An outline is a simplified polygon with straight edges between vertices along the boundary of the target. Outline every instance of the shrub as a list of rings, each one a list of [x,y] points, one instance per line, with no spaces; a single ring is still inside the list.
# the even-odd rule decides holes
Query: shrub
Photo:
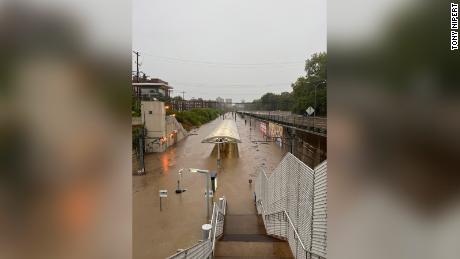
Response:
[[[203,109],[193,109],[188,111],[178,112],[176,114],[176,118],[179,122],[183,124],[184,127],[190,129],[191,127],[195,127],[200,126],[218,117],[221,113],[221,111],[215,109],[205,108]]]

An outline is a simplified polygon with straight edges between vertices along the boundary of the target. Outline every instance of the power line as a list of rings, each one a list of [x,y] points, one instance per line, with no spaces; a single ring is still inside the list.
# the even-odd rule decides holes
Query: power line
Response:
[[[291,86],[292,82],[276,83],[259,83],[255,84],[239,83],[230,83],[226,84],[220,83],[214,83],[186,82],[181,82],[172,80],[170,81],[172,85],[180,85],[192,87],[212,86],[216,86],[237,87],[261,87],[261,86],[265,87],[276,86],[276,87],[281,86]]]
[[[210,65],[236,66],[243,66],[247,67],[258,66],[282,65],[299,65],[304,64],[305,61],[290,61],[276,62],[254,63],[238,63],[220,62],[210,61],[196,60],[171,57],[154,55],[149,53],[144,53],[144,55],[151,56],[159,59],[163,59],[171,61],[187,63],[199,64]]]

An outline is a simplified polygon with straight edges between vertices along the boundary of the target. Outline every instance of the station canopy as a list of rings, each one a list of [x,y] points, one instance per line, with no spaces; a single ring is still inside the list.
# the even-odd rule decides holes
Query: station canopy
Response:
[[[231,120],[223,120],[215,130],[204,139],[203,138],[202,143],[219,143],[223,142],[228,143],[241,143],[240,137],[237,129],[235,121]]]

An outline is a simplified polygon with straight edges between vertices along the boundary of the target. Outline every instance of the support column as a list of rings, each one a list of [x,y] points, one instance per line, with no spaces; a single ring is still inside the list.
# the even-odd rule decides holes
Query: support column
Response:
[[[221,158],[220,155],[220,143],[217,143],[217,168],[219,172],[220,169]]]

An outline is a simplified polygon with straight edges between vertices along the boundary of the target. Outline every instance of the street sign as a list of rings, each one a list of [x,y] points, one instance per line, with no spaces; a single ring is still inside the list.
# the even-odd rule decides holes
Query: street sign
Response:
[[[306,111],[308,115],[312,115],[315,111],[313,107],[309,106],[306,110]]]
[[[167,192],[169,191],[165,190],[161,190],[159,191],[160,203],[160,211],[162,211],[162,198],[166,198],[167,196]]]
[[[160,190],[159,193],[160,198],[166,198],[167,196],[167,190]]]

